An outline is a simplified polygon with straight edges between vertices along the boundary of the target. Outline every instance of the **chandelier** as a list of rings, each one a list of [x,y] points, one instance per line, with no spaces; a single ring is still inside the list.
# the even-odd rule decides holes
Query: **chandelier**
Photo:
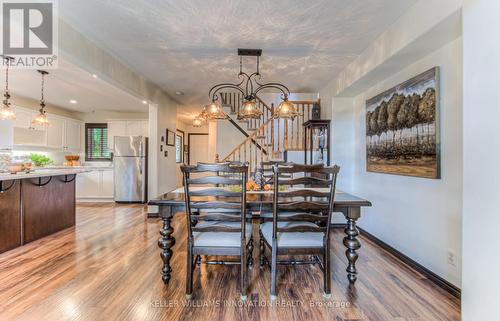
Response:
[[[259,119],[263,113],[258,107],[257,98],[257,93],[265,89],[272,89],[279,90],[282,95],[281,97],[283,101],[280,104],[274,117],[285,118],[295,118],[298,114],[294,104],[288,101],[289,89],[283,84],[273,82],[267,83],[260,83],[262,76],[260,72],[260,57],[262,54],[262,49],[238,49],[238,56],[240,56],[240,67],[238,75],[240,82],[236,83],[221,83],[214,86],[209,90],[209,98],[211,102],[197,118],[210,120],[219,119],[225,119],[228,117],[224,113],[223,108],[219,101],[219,97],[223,89],[235,90],[243,94],[242,106],[238,112],[237,118],[240,120],[251,119]],[[256,57],[256,71],[250,74],[243,72],[243,56],[249,56]]]
[[[9,67],[11,62],[14,58],[6,56],[3,56],[6,62],[6,75],[5,79],[6,79],[5,87],[3,104],[0,108],[0,120],[15,120],[16,117],[14,112],[9,101],[10,97],[11,97],[9,91]]]
[[[41,88],[41,94],[40,107],[39,113],[34,119],[32,122],[32,126],[48,126],[49,124],[48,118],[45,110],[44,91],[44,77],[49,73],[46,71],[42,70],[38,70],[38,72],[42,75]]]

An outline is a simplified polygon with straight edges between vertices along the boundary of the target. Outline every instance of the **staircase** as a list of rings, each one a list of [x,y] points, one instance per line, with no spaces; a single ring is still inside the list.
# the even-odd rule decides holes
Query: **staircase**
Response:
[[[242,95],[238,93],[222,93],[221,97],[223,105],[230,107],[232,117],[228,120],[241,129],[240,123],[246,128],[246,138],[233,148],[229,154],[224,156],[220,161],[235,161],[248,162],[250,174],[254,172],[261,167],[262,162],[273,161],[287,161],[287,152],[294,151],[303,151],[305,147],[303,123],[309,120],[311,117],[313,105],[319,101],[291,101],[296,107],[300,114],[293,120],[278,119],[273,117],[276,107],[272,103],[268,104],[257,96],[257,104],[262,113],[261,119],[242,120],[238,121],[232,118],[237,114],[241,107]]]

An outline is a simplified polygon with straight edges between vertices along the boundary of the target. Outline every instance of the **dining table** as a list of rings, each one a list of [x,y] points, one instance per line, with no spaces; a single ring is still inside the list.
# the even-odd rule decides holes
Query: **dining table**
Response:
[[[172,269],[170,265],[170,260],[173,255],[173,247],[175,244],[175,239],[173,236],[174,229],[171,223],[175,214],[180,213],[185,214],[185,195],[184,188],[182,187],[171,191],[149,201],[148,205],[154,206],[158,206],[158,213],[150,213],[147,217],[160,217],[163,223],[160,232],[160,238],[158,244],[162,261],[162,268],[161,273],[163,282],[167,285],[171,278]],[[346,235],[343,239],[343,245],[347,248],[345,253],[348,262],[346,270],[348,279],[351,284],[356,282],[358,273],[356,267],[356,262],[359,256],[357,252],[360,248],[361,244],[358,238],[359,232],[356,226],[358,220],[361,216],[361,207],[371,207],[371,202],[360,197],[338,190],[335,193],[333,213],[342,213],[346,221],[344,231]],[[269,191],[247,191],[246,195],[247,213],[251,214],[251,217],[257,219],[262,218],[262,213],[267,212],[272,212],[273,204],[273,190]],[[204,196],[202,201],[210,201],[206,198],[214,198]],[[320,190],[321,188],[309,188]]]

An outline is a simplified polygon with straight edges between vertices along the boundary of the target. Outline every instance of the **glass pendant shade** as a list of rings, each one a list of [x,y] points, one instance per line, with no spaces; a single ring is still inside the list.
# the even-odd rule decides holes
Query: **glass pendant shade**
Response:
[[[206,107],[206,108],[208,115],[209,120],[213,120],[226,119],[228,116],[224,113],[223,108],[219,102],[215,101],[214,100],[211,104]]]
[[[239,112],[238,113],[238,117],[237,115],[238,120],[253,119],[260,119],[261,115],[263,114],[258,108],[257,104],[255,100],[250,99],[244,101]]]
[[[44,127],[49,125],[48,117],[47,116],[46,112],[42,109],[40,109],[40,113],[33,119],[32,124],[33,127]]]
[[[291,119],[293,120],[297,115],[298,117],[298,112],[294,104],[290,102],[286,96],[285,97],[281,103],[280,103],[276,112],[276,116],[279,118],[287,119]]]
[[[16,118],[14,110],[11,108],[10,104],[7,99],[3,101],[3,104],[1,108],[0,109],[0,120],[15,120]]]
[[[198,118],[200,117],[195,117],[197,118],[194,118],[193,123],[193,127],[201,127],[202,125],[202,121],[203,123],[202,119]]]

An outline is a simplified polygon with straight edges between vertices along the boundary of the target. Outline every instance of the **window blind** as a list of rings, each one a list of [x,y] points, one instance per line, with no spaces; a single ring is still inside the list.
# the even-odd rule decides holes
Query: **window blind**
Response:
[[[111,155],[110,151],[108,148],[108,129],[106,123],[98,123],[100,124],[92,123],[85,124],[86,134],[86,161],[101,160],[111,160]]]

